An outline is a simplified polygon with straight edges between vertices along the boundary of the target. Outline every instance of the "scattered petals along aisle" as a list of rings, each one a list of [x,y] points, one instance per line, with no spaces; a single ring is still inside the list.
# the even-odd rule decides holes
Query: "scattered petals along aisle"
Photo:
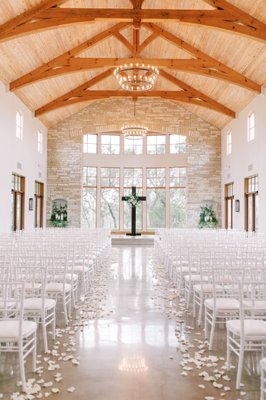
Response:
[[[210,352],[208,349],[208,341],[204,339],[204,329],[198,328],[190,310],[186,309],[185,299],[179,296],[179,292],[175,286],[169,279],[165,268],[160,262],[155,253],[151,253],[150,258],[153,277],[154,296],[150,299],[154,302],[156,309],[166,316],[170,320],[175,320],[176,354],[168,357],[179,364],[175,368],[184,378],[189,379],[192,385],[196,385],[200,392],[197,399],[212,400],[226,399],[235,400],[258,400],[258,392],[236,391],[234,387],[234,381],[230,376],[234,371],[228,373],[225,363],[226,343],[224,340],[224,351],[216,354],[215,351]],[[232,366],[232,370],[236,367]]]
[[[79,347],[77,341],[78,335],[83,332],[90,322],[109,317],[113,313],[113,309],[107,302],[107,287],[108,283],[112,278],[114,271],[112,268],[112,260],[108,259],[103,264],[96,273],[91,283],[89,292],[86,296],[82,296],[70,321],[69,326],[65,328],[56,329],[56,340],[54,341],[52,349],[45,353],[37,355],[37,367],[36,372],[32,374],[32,378],[28,379],[27,384],[27,393],[22,393],[21,388],[22,384],[19,380],[16,385],[18,389],[12,393],[0,393],[0,399],[23,400],[29,400],[46,398],[52,395],[57,395],[61,392],[61,395],[75,393],[78,389],[75,383],[75,372],[71,381],[64,382],[64,368],[66,364],[75,368],[80,366],[80,360]],[[50,337],[53,332],[49,332]],[[64,388],[61,388],[62,384],[64,384]]]

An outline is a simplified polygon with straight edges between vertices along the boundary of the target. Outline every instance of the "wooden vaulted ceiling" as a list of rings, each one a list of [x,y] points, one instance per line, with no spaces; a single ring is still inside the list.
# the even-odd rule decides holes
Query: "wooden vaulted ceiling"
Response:
[[[19,98],[48,126],[52,126],[95,101],[115,97],[132,97],[132,93],[120,90],[112,72],[116,66],[134,61],[152,64],[159,68],[160,74],[154,90],[133,95],[140,97],[152,97],[176,101],[220,129],[227,123],[259,93],[266,82],[266,13],[265,0],[79,0],[0,0],[0,77]]]

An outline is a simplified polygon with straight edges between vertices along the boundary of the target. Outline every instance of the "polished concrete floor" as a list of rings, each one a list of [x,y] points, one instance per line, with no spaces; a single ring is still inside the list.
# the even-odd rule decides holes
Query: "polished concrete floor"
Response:
[[[169,282],[152,249],[147,246],[118,246],[113,248],[105,267],[96,276],[89,295],[85,297],[74,314],[70,327],[66,329],[60,320],[62,329],[58,329],[55,343],[49,340],[53,352],[47,355],[42,353],[41,334],[39,339],[38,360],[39,374],[32,374],[27,361],[27,377],[33,379],[31,386],[37,385],[36,398],[48,397],[102,400],[163,400],[240,399],[255,400],[259,399],[259,378],[254,369],[245,373],[243,381],[245,385],[240,392],[234,390],[234,370],[229,377],[230,381],[222,380],[222,388],[214,388],[212,382],[205,381],[199,374],[207,371],[210,377],[218,372],[222,374],[225,351],[224,330],[219,331],[215,344],[215,349],[212,353],[218,360],[208,359],[209,354],[202,331],[198,329],[190,313],[185,311],[183,303],[176,296],[176,291]],[[13,392],[19,392],[20,388],[16,386],[19,376],[15,357],[0,357],[0,397],[8,400]],[[197,368],[193,360],[204,355],[201,367]],[[26,399],[23,397],[13,396],[13,399]]]

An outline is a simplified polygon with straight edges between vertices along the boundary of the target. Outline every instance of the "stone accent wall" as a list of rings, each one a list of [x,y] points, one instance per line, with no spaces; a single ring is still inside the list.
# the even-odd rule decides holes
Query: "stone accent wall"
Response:
[[[212,126],[187,110],[175,102],[156,99],[142,99],[137,101],[135,122],[147,125],[149,129],[169,133],[175,133],[188,134],[188,151],[187,162],[188,176],[187,193],[188,227],[196,227],[198,223],[200,208],[207,200],[214,201],[217,206],[218,219],[221,223],[221,133],[219,129]],[[52,200],[59,197],[68,200],[70,226],[80,226],[81,206],[82,162],[83,157],[82,148],[82,134],[93,132],[119,131],[122,125],[133,122],[133,102],[129,99],[108,99],[93,103],[84,109],[49,130],[48,137],[48,176],[47,219],[50,217]]]

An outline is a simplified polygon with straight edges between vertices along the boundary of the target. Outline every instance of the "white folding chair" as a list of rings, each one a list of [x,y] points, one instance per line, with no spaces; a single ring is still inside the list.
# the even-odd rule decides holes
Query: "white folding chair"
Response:
[[[24,303],[24,317],[30,320],[34,320],[37,324],[38,322],[42,327],[43,336],[44,344],[44,348],[45,352],[48,352],[47,328],[50,324],[52,327],[52,336],[55,340],[56,309],[56,299],[48,298],[46,294],[47,270],[46,268],[40,267],[39,266],[34,268],[30,267],[25,270],[25,267],[22,268],[24,274],[27,273],[25,277],[27,282],[31,282],[36,289],[39,283],[41,286],[38,291],[38,293],[35,289],[30,293],[29,286],[27,288]],[[17,266],[17,275],[20,268]]]
[[[262,352],[262,357],[266,346],[266,321],[262,319],[266,313],[265,301],[266,287],[266,282],[258,281],[256,282],[239,282],[240,316],[239,314],[239,319],[232,320],[228,320],[226,324],[227,332],[227,368],[230,369],[231,365],[231,354],[232,352],[238,356],[238,363],[236,383],[236,389],[240,389],[241,383],[241,379],[244,361],[244,354],[248,351]]]
[[[67,274],[69,274],[67,267],[67,257],[53,256],[51,257],[42,257],[42,264],[47,270],[47,281],[45,289],[46,295],[50,298],[54,299],[59,306],[60,302],[63,308],[65,322],[67,326],[71,315],[71,306],[72,288],[71,283],[67,283]]]
[[[266,358],[263,358],[260,362],[261,375],[261,379],[260,396],[260,400],[265,400],[266,398]]]
[[[25,372],[25,368],[24,364],[27,356],[32,352],[32,368],[34,372],[36,368],[36,336],[37,324],[33,321],[24,320],[24,303],[25,287],[24,283],[11,282],[0,282],[0,299],[1,297],[0,306],[0,353],[13,352],[17,352],[19,355],[19,362],[22,385],[22,388],[26,393],[27,389]]]
[[[238,297],[239,292],[238,283],[238,279],[242,276],[243,270],[229,267],[221,269],[213,267],[212,273],[213,291],[212,289],[213,296],[204,300],[205,312],[205,336],[209,341],[209,350],[212,350],[214,338],[215,328],[217,324],[224,324],[228,318],[229,319],[238,318],[239,312],[239,305],[240,305]],[[210,327],[210,336],[209,333],[209,325]]]

